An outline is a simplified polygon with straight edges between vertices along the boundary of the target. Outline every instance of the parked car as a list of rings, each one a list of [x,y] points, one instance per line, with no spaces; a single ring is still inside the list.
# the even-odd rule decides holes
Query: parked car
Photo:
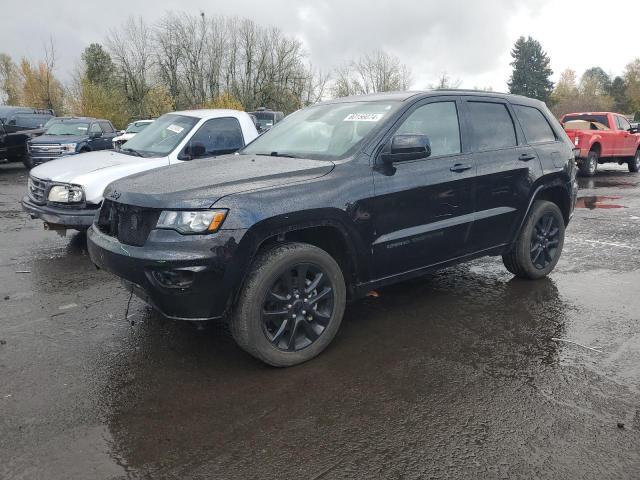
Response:
[[[537,279],[550,273],[561,255],[565,233],[576,199],[575,161],[570,140],[542,102],[517,96],[453,90],[418,93],[389,93],[333,100],[295,112],[233,156],[222,157],[213,162],[194,162],[136,175],[111,183],[105,190],[105,200],[88,235],[88,249],[93,263],[121,277],[132,291],[170,318],[196,321],[225,318],[238,345],[272,366],[292,366],[316,356],[331,342],[339,327],[347,301],[358,298],[375,288],[485,255],[501,255],[507,269],[520,278]]]
[[[44,126],[54,115],[53,110],[10,106],[0,106],[0,159],[5,159],[10,162],[15,162],[20,161],[25,162],[27,158],[27,144],[28,140],[44,133]]]
[[[610,112],[586,112],[584,113],[573,113],[562,116],[561,122],[569,137],[576,147],[578,164],[580,173],[585,176],[594,176],[600,163],[615,162],[621,164],[626,163],[630,172],[640,172],[640,135],[638,135],[638,129],[633,127],[623,115]]]
[[[284,118],[283,112],[269,110],[263,107],[259,107],[256,111],[248,113],[256,118],[256,122],[258,130],[261,133],[267,131]]]
[[[150,119],[151,120],[141,120],[130,123],[122,134],[118,136],[114,137],[112,141],[114,150],[119,150],[122,145],[132,138],[138,133],[155,121]]]
[[[34,218],[42,218],[47,228],[62,230],[70,229],[85,230],[89,227],[102,202],[104,189],[110,182],[134,173],[183,162],[194,159],[234,152],[258,136],[257,130],[246,113],[233,110],[193,110],[163,115],[129,141],[120,151],[101,151],[84,154],[82,159],[61,158],[37,167],[30,172],[27,194],[22,201],[23,208]]]
[[[106,120],[87,117],[61,117],[50,123],[43,135],[30,140],[27,144],[29,156],[27,167],[32,168],[46,162],[68,156],[100,150],[112,149],[112,139],[116,135],[116,131],[110,121]]]

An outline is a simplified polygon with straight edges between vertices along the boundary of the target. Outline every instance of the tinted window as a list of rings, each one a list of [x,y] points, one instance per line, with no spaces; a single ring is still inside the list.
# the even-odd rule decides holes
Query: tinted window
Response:
[[[567,115],[562,119],[563,123],[575,120],[582,120],[599,123],[607,127],[611,128],[607,115],[602,115],[580,114],[573,115]]]
[[[555,141],[556,137],[550,125],[542,113],[538,109],[531,107],[516,105],[515,104],[514,109],[522,127],[528,143],[539,143]]]
[[[192,146],[198,143],[204,145],[206,153],[205,155],[211,155],[234,152],[244,146],[243,135],[238,121],[234,118],[218,118],[207,121],[195,134],[189,142]]]
[[[461,152],[460,134],[458,116],[457,110],[455,102],[445,102],[431,103],[418,108],[407,118],[396,132],[396,134],[420,134],[428,136],[430,140],[432,152],[431,156],[438,156],[456,154]]]
[[[473,144],[472,148],[476,151],[491,150],[512,147],[517,145],[514,123],[505,104],[500,103],[478,102],[468,102],[469,114],[469,118],[474,134]]]

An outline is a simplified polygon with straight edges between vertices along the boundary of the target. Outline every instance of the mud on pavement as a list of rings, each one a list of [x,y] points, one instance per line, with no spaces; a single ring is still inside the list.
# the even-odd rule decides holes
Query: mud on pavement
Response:
[[[127,321],[124,316],[128,295],[115,278],[91,267],[83,235],[57,236],[23,214],[18,203],[26,184],[26,173],[21,167],[0,165],[0,479],[162,478],[550,478],[637,478],[640,470],[640,240],[640,176],[619,168],[601,170],[593,179],[581,179],[580,198],[559,265],[549,279],[536,282],[515,281],[494,257],[378,291],[379,295],[350,305],[336,340],[321,357],[301,366],[282,370],[267,367],[240,351],[216,324],[198,330],[190,324],[165,320],[134,298]]]

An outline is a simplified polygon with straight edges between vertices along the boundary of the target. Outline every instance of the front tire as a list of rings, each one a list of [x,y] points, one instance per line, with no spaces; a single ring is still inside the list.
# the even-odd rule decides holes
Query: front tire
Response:
[[[261,253],[254,262],[241,293],[230,323],[230,331],[237,344],[250,354],[268,364],[277,367],[293,366],[312,359],[325,349],[337,333],[344,313],[346,298],[346,287],[342,272],[336,261],[325,251],[312,245],[300,243],[289,243],[276,246]]]
[[[583,160],[579,167],[579,171],[582,176],[591,177],[595,175],[597,171],[599,158],[599,153],[595,150],[591,150],[588,154],[587,158]]]
[[[557,205],[551,202],[539,200],[535,202],[520,233],[512,250],[503,256],[503,262],[508,271],[520,278],[529,279],[537,279],[547,276],[553,269],[559,260],[564,243],[565,227],[563,215]]]
[[[640,150],[639,148],[636,152],[635,156],[633,158],[629,160],[628,165],[629,172],[636,173],[640,171]]]

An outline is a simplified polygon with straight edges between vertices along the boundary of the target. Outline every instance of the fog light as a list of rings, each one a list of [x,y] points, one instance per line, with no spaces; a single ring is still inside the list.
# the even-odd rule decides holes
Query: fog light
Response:
[[[194,272],[190,271],[174,270],[168,270],[164,271],[153,271],[152,274],[154,279],[162,286],[166,288],[181,289],[189,288],[194,283]]]

